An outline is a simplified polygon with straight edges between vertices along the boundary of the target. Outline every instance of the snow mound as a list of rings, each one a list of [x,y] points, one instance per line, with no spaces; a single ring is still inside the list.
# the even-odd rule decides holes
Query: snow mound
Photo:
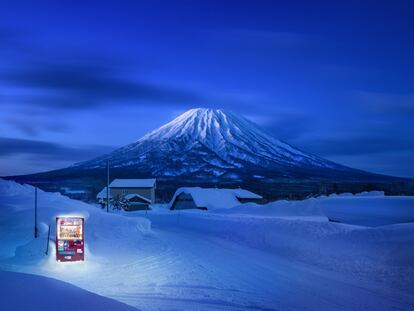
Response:
[[[318,204],[326,216],[331,220],[346,223],[369,226],[377,226],[402,223],[414,223],[414,196],[386,196],[379,194],[371,194],[367,193],[362,195],[350,196],[344,196],[330,197],[319,200]]]
[[[86,291],[68,283],[45,277],[21,273],[0,271],[0,287],[1,293],[0,306],[0,310],[5,311],[24,311],[28,310],[33,311],[56,310],[65,311],[87,311],[91,310],[100,311],[107,311],[111,310],[118,311],[132,311],[137,309],[112,299],[108,298]]]
[[[272,216],[276,217],[281,216],[291,217],[302,216],[318,216],[322,217],[325,215],[319,205],[320,200],[315,198],[310,199],[301,201],[291,201],[283,200],[277,201],[262,205],[257,204],[253,203],[248,203],[236,206],[232,208],[225,211],[219,211],[217,212],[228,214],[241,214],[263,216]]]
[[[355,194],[346,193],[307,199],[302,201],[291,201],[281,200],[262,205],[251,203],[236,206],[225,211],[217,211],[218,213],[227,214],[239,214],[263,216],[298,218],[308,217],[316,217],[348,224],[367,226],[372,227],[386,225],[404,223],[414,223],[414,196],[385,196],[382,191],[372,191]]]

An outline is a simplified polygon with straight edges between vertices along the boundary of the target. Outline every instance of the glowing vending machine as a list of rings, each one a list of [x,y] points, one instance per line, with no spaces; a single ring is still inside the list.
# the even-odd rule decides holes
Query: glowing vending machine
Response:
[[[61,262],[74,261],[84,261],[84,217],[56,217],[56,260]]]

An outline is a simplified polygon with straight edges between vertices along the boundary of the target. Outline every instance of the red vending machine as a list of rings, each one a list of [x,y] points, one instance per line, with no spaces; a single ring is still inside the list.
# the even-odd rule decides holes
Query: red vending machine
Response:
[[[80,217],[56,217],[56,260],[61,262],[74,261],[84,261],[84,218]]]

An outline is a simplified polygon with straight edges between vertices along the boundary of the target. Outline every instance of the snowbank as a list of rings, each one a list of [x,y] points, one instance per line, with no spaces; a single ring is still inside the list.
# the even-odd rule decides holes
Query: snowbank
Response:
[[[242,204],[227,210],[219,210],[215,211],[216,213],[227,214],[240,214],[261,216],[288,217],[315,216],[320,217],[324,217],[324,214],[319,205],[320,200],[315,198],[310,199],[301,201],[291,201],[283,200],[277,201],[262,205],[251,203]]]
[[[327,217],[332,220],[345,223],[369,226],[378,226],[392,224],[414,222],[414,196],[394,196],[372,195],[360,195],[358,196],[338,196],[325,198],[319,201],[319,206]]]
[[[321,220],[328,219],[342,223],[367,226],[378,226],[402,223],[414,223],[414,196],[385,196],[383,192],[377,191],[359,193],[355,195],[348,193],[337,195],[323,196],[300,201],[291,201],[281,200],[262,205],[250,203],[237,206],[227,210],[217,210],[216,213],[227,214],[237,214],[291,218],[316,217]]]
[[[132,311],[137,309],[112,299],[107,298],[87,291],[67,283],[53,279],[34,275],[11,272],[0,271],[0,290],[1,294],[0,305],[0,310],[5,311],[43,311],[48,310],[71,311],[75,310],[80,311]]]

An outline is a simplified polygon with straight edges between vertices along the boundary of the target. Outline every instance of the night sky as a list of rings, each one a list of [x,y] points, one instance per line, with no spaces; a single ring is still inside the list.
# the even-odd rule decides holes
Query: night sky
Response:
[[[414,1],[167,1],[13,1],[0,1],[0,176],[37,172],[62,167],[91,158],[137,140],[145,133],[160,126],[190,108],[202,107],[223,108],[239,113],[268,129],[277,137],[305,150],[349,166],[379,173],[414,177]]]

